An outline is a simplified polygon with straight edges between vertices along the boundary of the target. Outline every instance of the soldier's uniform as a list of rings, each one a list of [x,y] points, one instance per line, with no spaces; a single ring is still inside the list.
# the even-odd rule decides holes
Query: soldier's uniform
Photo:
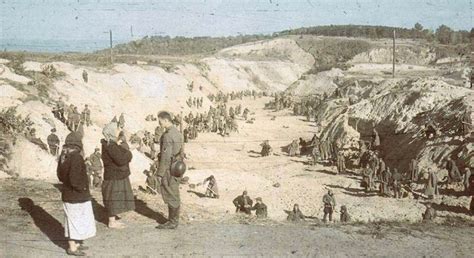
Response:
[[[324,211],[324,215],[323,220],[324,222],[328,221],[326,219],[329,214],[329,221],[332,221],[332,216],[335,205],[336,205],[334,196],[332,192],[329,192],[323,196]]]
[[[173,126],[169,127],[160,138],[160,154],[159,165],[157,173],[160,178],[161,176],[161,192],[164,202],[168,205],[169,213],[169,222],[167,222],[173,226],[177,226],[179,222],[180,195],[179,190],[179,186],[180,178],[171,175],[171,166],[174,161],[182,159],[180,155],[182,152],[183,144],[183,140],[178,130]]]

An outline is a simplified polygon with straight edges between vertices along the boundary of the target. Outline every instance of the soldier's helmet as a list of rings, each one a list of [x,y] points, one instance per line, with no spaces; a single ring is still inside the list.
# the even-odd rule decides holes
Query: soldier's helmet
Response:
[[[182,161],[177,161],[173,163],[171,167],[171,175],[175,177],[182,177],[184,174],[186,170],[186,164]]]

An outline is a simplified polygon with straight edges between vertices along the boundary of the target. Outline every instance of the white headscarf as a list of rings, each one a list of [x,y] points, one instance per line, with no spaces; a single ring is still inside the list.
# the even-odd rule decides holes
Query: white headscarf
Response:
[[[117,123],[113,122],[111,122],[104,127],[102,133],[105,138],[108,142],[113,141],[117,141],[118,128]]]

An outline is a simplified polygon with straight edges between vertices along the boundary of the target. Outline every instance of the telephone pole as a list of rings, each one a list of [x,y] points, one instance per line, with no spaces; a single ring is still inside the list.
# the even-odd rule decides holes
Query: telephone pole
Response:
[[[112,65],[114,63],[113,56],[113,49],[112,34],[112,30],[109,30],[110,36],[110,61]]]
[[[392,75],[393,79],[395,76],[395,61],[396,63],[395,59],[396,61],[395,48],[395,41],[396,33],[394,29],[393,32],[393,60]]]

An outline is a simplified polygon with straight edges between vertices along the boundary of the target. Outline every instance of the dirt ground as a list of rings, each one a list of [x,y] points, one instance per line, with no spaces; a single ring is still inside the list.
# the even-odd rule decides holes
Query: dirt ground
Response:
[[[165,207],[159,196],[151,196],[136,190],[136,210],[122,215],[122,220],[129,226],[123,230],[110,230],[106,228],[104,210],[99,190],[93,190],[93,204],[98,229],[97,236],[85,243],[90,247],[88,254],[95,256],[211,256],[431,256],[470,256],[474,251],[474,246],[470,243],[474,224],[465,209],[469,199],[465,196],[449,197],[435,200],[440,220],[432,224],[419,223],[424,207],[422,200],[385,198],[363,192],[357,170],[343,175],[336,175],[335,168],[321,164],[311,165],[308,157],[288,157],[280,148],[300,137],[309,139],[315,131],[314,123],[308,123],[301,117],[289,116],[288,111],[274,112],[262,109],[269,98],[253,101],[244,101],[244,106],[255,112],[255,122],[251,124],[240,121],[240,133],[225,138],[212,134],[203,134],[186,146],[189,170],[186,174],[195,185],[211,174],[216,176],[221,197],[217,200],[202,198],[203,186],[192,189],[186,184],[181,187],[182,204],[181,225],[176,231],[161,231],[154,229],[158,222],[164,222]],[[54,184],[42,181],[19,179],[1,179],[0,184],[0,226],[1,234],[0,255],[4,257],[33,256],[61,256],[65,254],[62,222],[63,215],[59,192]],[[327,225],[320,223],[318,218],[322,218],[321,198],[328,188],[335,192],[337,209],[342,205],[346,205],[355,222],[347,226],[336,223]],[[261,197],[268,207],[269,219],[262,221],[235,215],[232,200],[245,189],[252,198]],[[304,214],[312,218],[306,223],[296,225],[285,223],[286,210],[290,210],[294,203],[298,203]],[[265,139],[269,140],[275,152],[275,156],[259,158],[260,143]],[[273,187],[278,182],[281,187]],[[339,214],[335,212],[336,222]]]

